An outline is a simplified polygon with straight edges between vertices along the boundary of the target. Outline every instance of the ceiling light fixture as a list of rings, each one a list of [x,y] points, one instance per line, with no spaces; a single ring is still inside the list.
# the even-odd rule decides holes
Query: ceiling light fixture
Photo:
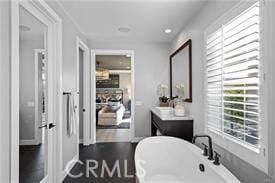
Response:
[[[118,30],[119,32],[126,33],[130,32],[131,29],[127,27],[119,27]]]
[[[164,32],[168,34],[172,32],[172,30],[170,29],[165,29],[165,31]]]
[[[96,62],[96,80],[108,80],[109,78],[109,70],[104,68],[100,68],[99,66],[99,62]]]

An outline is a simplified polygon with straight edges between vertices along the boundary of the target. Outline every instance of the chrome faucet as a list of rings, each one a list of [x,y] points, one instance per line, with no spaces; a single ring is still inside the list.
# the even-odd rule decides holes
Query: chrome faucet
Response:
[[[195,135],[192,140],[192,143],[195,144],[196,139],[199,138],[204,137],[208,138],[208,144],[209,146],[208,153],[209,151],[208,156],[209,154],[208,158],[209,160],[213,160],[213,152],[212,143],[212,139],[209,135],[203,134],[199,135]]]

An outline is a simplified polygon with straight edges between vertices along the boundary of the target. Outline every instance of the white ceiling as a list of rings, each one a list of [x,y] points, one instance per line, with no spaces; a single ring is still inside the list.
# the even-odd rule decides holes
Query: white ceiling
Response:
[[[20,31],[20,39],[25,40],[38,40],[42,39],[43,41],[44,34],[44,30],[46,26],[26,10],[22,7],[20,5],[19,14],[19,25],[22,25],[30,28],[30,30],[28,31],[23,31],[19,29]]]
[[[58,0],[63,9],[69,14],[71,18],[81,31],[86,35],[88,39],[96,41],[116,41],[139,42],[171,42],[173,39],[179,32],[192,18],[202,7],[207,0],[131,0],[68,0],[70,1],[63,0]],[[132,30],[128,33],[122,33],[118,31],[118,27],[127,27]],[[165,34],[164,30],[169,27],[173,32],[170,34]]]
[[[124,55],[97,55],[96,58],[96,62],[99,62],[99,67],[111,70],[130,70],[131,68],[131,58]]]

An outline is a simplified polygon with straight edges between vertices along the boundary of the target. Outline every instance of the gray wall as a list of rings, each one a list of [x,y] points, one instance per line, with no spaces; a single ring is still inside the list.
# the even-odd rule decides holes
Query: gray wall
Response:
[[[6,2],[0,1],[0,40],[0,148],[1,146],[0,155],[0,182],[9,182],[10,174],[10,141],[11,143],[10,136],[10,96],[10,74],[9,70],[10,66],[10,12],[10,3]]]
[[[231,8],[239,2],[237,1],[211,1],[205,5],[192,21],[188,24],[174,40],[171,45],[171,53],[175,50],[186,41],[189,39],[192,39],[193,47],[192,51],[193,51],[193,103],[189,104],[186,104],[188,112],[194,117],[194,133],[204,133],[204,117],[203,99],[204,95],[203,91],[201,87],[204,83],[204,70],[203,66],[204,58],[204,32],[206,28],[218,18]],[[258,183],[269,182],[271,181],[270,177],[256,168],[245,162],[231,153],[224,149],[216,145],[214,146],[216,150],[221,153],[222,157],[222,161],[225,166],[235,175],[243,182],[248,183]],[[269,156],[274,158],[275,154],[274,153]],[[270,141],[274,143],[274,138]],[[272,131],[274,132],[274,126]]]
[[[169,55],[170,45],[163,43],[133,43],[101,42],[97,42],[90,40],[90,47],[94,49],[103,49],[126,50],[134,50],[135,54],[134,66],[135,66],[135,101],[140,101],[144,104],[141,106],[135,106],[135,137],[145,137],[150,136],[150,114],[149,109],[150,107],[158,105],[157,87],[159,83],[164,83],[168,84],[169,78]]]
[[[44,45],[43,36],[41,39],[29,40],[24,40],[20,39],[19,55],[20,69],[20,86],[19,90],[20,94],[20,104],[19,113],[20,135],[20,140],[35,140],[35,106],[33,105],[30,106],[30,103],[35,104],[35,64],[34,49],[43,49]]]

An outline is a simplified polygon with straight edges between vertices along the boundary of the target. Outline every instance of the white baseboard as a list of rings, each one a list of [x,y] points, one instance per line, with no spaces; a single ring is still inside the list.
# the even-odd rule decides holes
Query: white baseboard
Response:
[[[136,143],[148,137],[136,137],[130,141],[133,143]],[[83,144],[83,139],[79,139],[79,144]],[[89,143],[87,146],[93,144],[91,139],[90,138]]]
[[[91,140],[88,141],[88,144],[84,144],[83,142],[84,140],[83,139],[79,139],[79,144],[83,144],[85,146],[90,146],[88,145],[92,144]]]
[[[20,140],[19,145],[39,145],[41,142],[37,140],[33,139],[31,140]]]
[[[146,138],[148,137],[135,137],[130,141],[133,143],[137,143]]]
[[[93,144],[92,141],[92,139],[89,139],[88,144],[85,145],[83,142],[83,139],[79,139],[79,144],[83,144],[84,146],[88,146],[92,144]]]
[[[67,175],[68,172],[70,172],[79,159],[78,155],[76,155],[72,160],[68,162],[65,168],[62,173],[62,182],[64,180]],[[67,171],[66,169],[67,167]]]
[[[89,139],[89,145],[94,144],[97,142],[92,140],[94,139]]]

